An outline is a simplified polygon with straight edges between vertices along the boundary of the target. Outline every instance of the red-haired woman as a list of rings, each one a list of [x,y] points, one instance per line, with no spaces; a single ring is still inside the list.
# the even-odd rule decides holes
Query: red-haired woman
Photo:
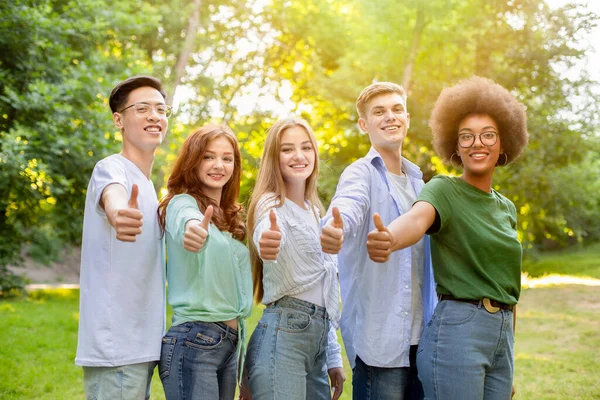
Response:
[[[173,324],[163,339],[159,371],[167,399],[233,399],[235,394],[237,365],[243,366],[245,335],[245,319],[251,314],[252,298],[252,282],[248,250],[242,242],[246,234],[241,205],[237,203],[241,176],[241,158],[235,134],[226,126],[206,125],[189,136],[183,145],[168,182],[168,193],[159,206],[159,222],[165,233],[168,253],[168,300],[174,311]]]

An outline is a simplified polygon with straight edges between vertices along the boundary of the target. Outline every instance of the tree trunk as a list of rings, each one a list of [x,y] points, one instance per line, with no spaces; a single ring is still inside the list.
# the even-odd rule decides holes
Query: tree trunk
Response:
[[[420,41],[422,35],[427,24],[425,19],[424,0],[419,0],[417,3],[417,10],[416,21],[413,32],[411,46],[407,61],[404,69],[402,81],[402,85],[407,92],[409,92],[412,81],[412,74],[418,53]]]
[[[194,0],[194,7],[191,15],[188,21],[185,40],[175,66],[173,79],[171,83],[172,92],[167,101],[168,105],[173,105],[173,99],[177,88],[180,84],[185,74],[185,69],[188,63],[189,57],[193,50],[194,43],[199,26],[200,20],[200,14],[201,0]]]

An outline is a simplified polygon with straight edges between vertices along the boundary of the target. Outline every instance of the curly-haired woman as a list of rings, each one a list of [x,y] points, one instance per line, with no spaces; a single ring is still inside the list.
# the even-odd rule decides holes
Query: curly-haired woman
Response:
[[[488,79],[473,76],[442,92],[435,105],[430,121],[436,152],[447,162],[461,165],[464,171],[460,177],[436,176],[423,188],[411,210],[384,227],[377,213],[373,216],[377,229],[370,233],[367,245],[370,256],[374,261],[385,262],[391,252],[414,244],[426,233],[431,235],[434,274],[440,301],[423,334],[417,354],[419,377],[423,384],[426,399],[510,399],[513,378],[515,306],[519,298],[522,249],[517,237],[516,224],[516,208],[512,202],[492,188],[493,173],[497,166],[504,166],[516,159],[528,142],[525,109],[508,90]]]

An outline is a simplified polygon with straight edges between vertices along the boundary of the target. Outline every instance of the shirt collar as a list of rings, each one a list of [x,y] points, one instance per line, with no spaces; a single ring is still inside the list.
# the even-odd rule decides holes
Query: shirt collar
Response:
[[[383,173],[387,172],[384,162],[377,150],[373,147],[371,147],[365,158],[367,160],[379,171]],[[417,179],[422,179],[423,175],[419,167],[404,157],[401,157],[402,159],[403,166],[407,176]]]

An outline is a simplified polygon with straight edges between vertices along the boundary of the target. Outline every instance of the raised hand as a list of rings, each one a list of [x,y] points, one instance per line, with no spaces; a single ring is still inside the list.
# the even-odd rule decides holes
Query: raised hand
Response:
[[[142,222],[143,215],[138,208],[138,203],[137,199],[139,190],[137,184],[133,184],[131,194],[126,207],[120,208],[116,210],[111,222],[116,232],[116,238],[121,241],[128,242],[135,242],[137,235],[141,234],[142,230],[143,220]]]
[[[320,236],[321,244],[323,252],[331,254],[338,254],[342,247],[344,238],[344,224],[338,208],[333,206],[332,211],[333,219],[323,228]]]
[[[204,219],[201,221],[194,219],[189,220],[185,225],[184,240],[184,249],[191,252],[199,252],[205,243],[208,236],[209,225],[213,214],[213,206],[209,205],[206,209],[204,215]]]
[[[383,223],[379,214],[375,213],[373,217],[374,224],[376,228],[368,234],[367,247],[370,259],[375,262],[382,263],[388,261],[394,241],[393,235],[391,233]]]
[[[259,244],[260,256],[264,261],[274,261],[276,260],[280,250],[281,237],[281,233],[279,228],[277,225],[276,215],[274,210],[270,210],[269,218],[271,224],[268,230],[264,231],[258,243]]]

